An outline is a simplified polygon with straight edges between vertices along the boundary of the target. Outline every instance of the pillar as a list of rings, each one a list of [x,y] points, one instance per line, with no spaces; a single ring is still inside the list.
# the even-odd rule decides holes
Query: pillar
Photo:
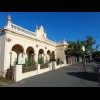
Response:
[[[14,81],[17,81],[15,82],[20,81],[22,80],[22,65],[16,65],[14,69]]]

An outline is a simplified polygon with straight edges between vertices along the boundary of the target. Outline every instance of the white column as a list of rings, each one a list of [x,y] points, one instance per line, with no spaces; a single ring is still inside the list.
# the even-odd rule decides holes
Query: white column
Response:
[[[35,49],[35,54],[34,58],[37,63],[38,63],[38,48]]]
[[[65,67],[67,64],[65,60],[64,63]]]
[[[48,67],[49,65],[49,70],[52,70],[52,63],[49,63]]]
[[[44,64],[46,61],[47,51],[48,50],[44,49]]]
[[[14,71],[14,81],[17,81],[15,82],[20,81],[22,80],[22,65],[16,65]]]
[[[52,69],[56,69],[56,61],[52,61]]]
[[[40,74],[40,64],[38,64],[37,73],[38,74]]]

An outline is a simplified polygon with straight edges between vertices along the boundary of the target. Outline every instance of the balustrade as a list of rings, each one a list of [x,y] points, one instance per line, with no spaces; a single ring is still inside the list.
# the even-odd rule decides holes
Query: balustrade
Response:
[[[11,26],[12,29],[22,32],[26,33],[32,35],[30,34],[35,35],[33,32],[23,28],[17,25],[13,24]]]

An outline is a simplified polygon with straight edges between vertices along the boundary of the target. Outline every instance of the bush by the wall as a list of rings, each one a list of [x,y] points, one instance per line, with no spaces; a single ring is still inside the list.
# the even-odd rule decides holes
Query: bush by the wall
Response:
[[[35,62],[36,61],[32,59],[34,58],[29,58],[31,59],[27,59],[25,62],[25,63],[22,67],[22,71],[23,73],[26,72],[32,71],[37,69],[37,63]]]

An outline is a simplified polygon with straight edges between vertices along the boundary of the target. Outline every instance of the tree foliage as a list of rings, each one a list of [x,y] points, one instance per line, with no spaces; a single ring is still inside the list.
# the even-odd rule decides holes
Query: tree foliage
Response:
[[[82,57],[84,53],[82,49],[82,46],[85,46],[85,53],[86,55],[93,54],[91,53],[98,49],[99,45],[97,44],[96,48],[92,47],[94,46],[95,43],[96,45],[96,41],[92,36],[88,36],[87,35],[86,40],[79,40],[79,38],[76,42],[72,41],[68,41],[68,45],[69,43],[67,50],[65,52],[67,56],[77,56],[77,57],[81,56]]]
[[[96,48],[94,50],[93,45],[96,44],[96,40],[93,40],[95,39],[91,36],[87,36],[87,40],[85,40],[85,44],[86,52],[87,54],[91,54],[93,51],[94,53],[94,51]]]

